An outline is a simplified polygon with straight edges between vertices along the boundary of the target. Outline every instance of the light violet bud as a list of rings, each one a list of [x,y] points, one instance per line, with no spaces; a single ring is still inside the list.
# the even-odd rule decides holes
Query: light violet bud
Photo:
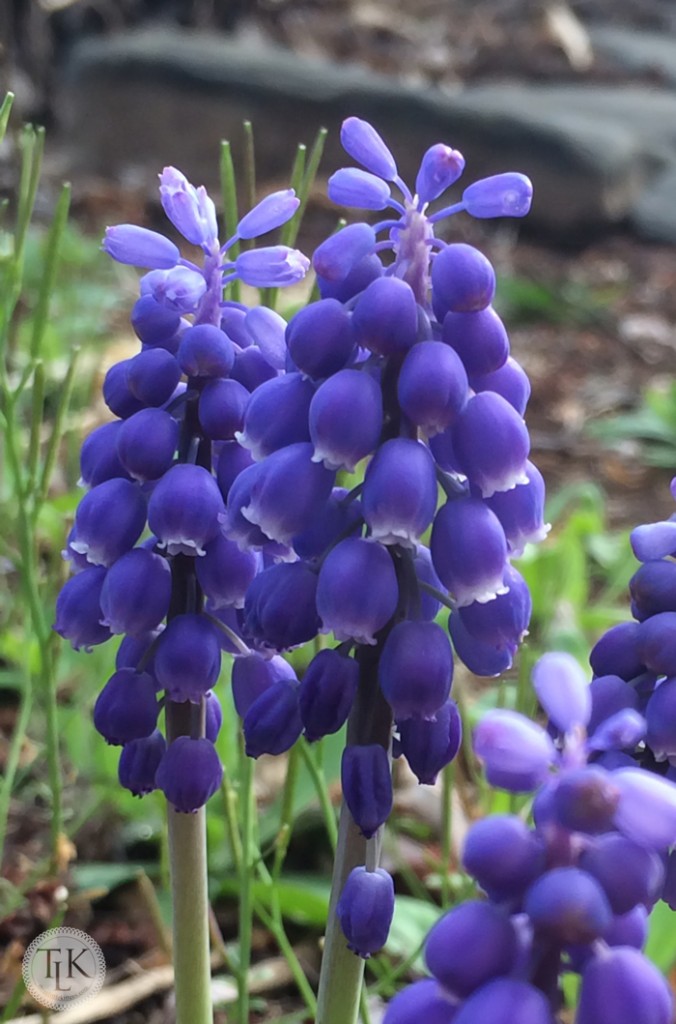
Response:
[[[155,269],[168,269],[174,267],[180,260],[180,253],[176,245],[161,234],[139,226],[123,224],[106,229],[102,245],[103,250],[118,262],[134,266]]]
[[[340,137],[342,146],[349,155],[364,167],[374,174],[388,181],[394,180],[397,176],[397,168],[393,155],[376,130],[367,121],[354,117],[349,117],[342,122]]]
[[[310,261],[298,250],[281,245],[249,250],[240,254],[235,261],[235,271],[243,282],[252,286],[261,288],[283,286],[295,283],[303,279],[310,266]]]
[[[245,327],[269,364],[277,370],[284,369],[286,360],[286,350],[285,335],[287,324],[283,317],[274,311],[263,306],[258,306],[250,310],[245,316]]]
[[[614,821],[616,829],[640,845],[660,851],[665,850],[676,842],[676,785],[666,779],[639,768],[622,768],[612,773],[613,780],[620,790],[620,797]]]
[[[484,763],[488,781],[492,785],[513,792],[531,792],[546,780],[551,766],[555,763],[557,755],[553,742],[545,730],[519,713],[506,709],[494,709],[484,715],[474,732],[474,748],[477,755]]]
[[[209,245],[215,241],[218,235],[215,206],[203,186],[197,189],[190,183],[182,172],[170,166],[164,168],[160,176],[160,198],[165,214],[183,236],[194,245]]]
[[[461,153],[443,144],[436,144],[429,148],[424,155],[417,175],[415,189],[420,201],[426,204],[437,198],[461,176],[465,167],[465,160]]]
[[[292,217],[300,205],[300,201],[296,196],[293,189],[286,189],[271,194],[266,197],[241,219],[237,227],[237,236],[241,239],[252,239],[267,233],[284,224]]]
[[[333,234],[318,246],[313,255],[313,268],[324,280],[332,282],[343,281],[357,264],[375,248],[376,238],[373,228],[365,223],[357,223],[345,227]]]
[[[544,654],[533,667],[532,680],[539,702],[556,728],[565,733],[577,726],[585,727],[588,723],[591,715],[591,694],[587,675],[573,656],[563,652],[553,652]]]
[[[619,751],[632,749],[646,737],[647,721],[636,709],[629,707],[625,707],[608,718],[599,725],[588,744],[589,750],[598,751]],[[660,750],[655,737],[649,740],[650,747],[657,756],[666,752]]]
[[[198,271],[180,265],[168,270],[155,270],[141,278],[140,287],[142,294],[151,294],[157,302],[171,310],[180,314],[194,312],[206,291],[207,285],[204,276]]]
[[[329,179],[327,191],[330,199],[339,205],[369,210],[382,210],[387,206],[391,196],[388,184],[379,177],[357,168],[345,168],[335,172]]]
[[[526,215],[530,208],[534,188],[529,178],[519,173],[508,172],[481,179],[464,190],[462,200],[467,213],[476,218],[513,217],[521,217]]]
[[[630,542],[635,557],[640,561],[645,562],[672,555],[676,552],[676,521],[669,520],[651,524],[647,524],[636,527],[630,534]]]

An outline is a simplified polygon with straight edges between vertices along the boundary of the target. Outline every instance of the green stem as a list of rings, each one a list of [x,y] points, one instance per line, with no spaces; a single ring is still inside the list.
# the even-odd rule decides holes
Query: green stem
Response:
[[[298,748],[310,775],[319,801],[328,837],[333,851],[335,852],[338,839],[338,831],[335,811],[332,805],[325,777],[318,765],[309,744],[303,737],[298,744]]]
[[[11,795],[32,708],[32,680],[30,669],[26,667],[23,686],[20,710],[13,732],[0,793],[0,862],[2,859]]]
[[[239,955],[237,1024],[249,1024],[249,970],[251,958],[253,897],[252,886],[253,838],[254,819],[253,810],[253,790],[254,762],[244,752],[242,743],[240,759],[240,801],[242,852],[239,875],[240,888],[239,893]]]
[[[441,901],[443,909],[447,909],[451,901],[450,864],[452,849],[452,803],[454,766],[451,762],[442,770],[442,800],[441,847]]]

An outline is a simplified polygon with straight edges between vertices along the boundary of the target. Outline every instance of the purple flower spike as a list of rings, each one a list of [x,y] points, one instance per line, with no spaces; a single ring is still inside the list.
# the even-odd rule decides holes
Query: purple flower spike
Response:
[[[209,247],[216,241],[218,232],[215,207],[203,185],[196,189],[180,171],[170,166],[164,168],[160,176],[160,197],[164,211],[169,219],[183,236],[194,245],[202,245]]]
[[[341,770],[341,779],[343,798],[355,823],[366,838],[371,838],[387,819],[392,809],[393,795],[390,764],[386,750],[378,744],[350,745],[343,750]]]
[[[499,394],[509,402],[522,417],[524,415],[531,392],[531,386],[528,376],[520,365],[512,356],[508,356],[506,362],[498,369],[490,373],[470,376],[470,384],[475,392],[493,391]]]
[[[176,811],[183,813],[193,813],[203,806],[219,788],[223,777],[223,768],[214,746],[207,738],[195,739],[186,736],[180,736],[169,745],[159,765],[156,776],[156,784],[163,792]]]
[[[290,356],[300,371],[314,379],[328,377],[344,367],[354,349],[354,340],[349,316],[341,303],[329,298],[310,304],[294,315],[286,330],[286,342]]]
[[[338,205],[367,210],[382,210],[386,208],[391,198],[390,188],[388,184],[380,178],[366,171],[354,168],[345,168],[337,171],[329,178],[327,192],[330,199]]]
[[[540,542],[549,534],[550,526],[544,522],[545,487],[543,477],[533,463],[526,461],[525,472],[527,483],[519,485],[508,491],[499,491],[486,500],[486,504],[498,516],[506,536],[510,555],[518,558],[523,554],[526,544]]]
[[[190,701],[197,704],[215,684],[220,673],[221,653],[216,628],[205,616],[198,614],[184,614],[175,617],[168,624],[160,638],[154,662],[154,672],[160,685],[167,693],[169,699],[179,702]]]
[[[141,483],[158,480],[172,465],[178,443],[179,433],[178,423],[168,412],[155,408],[141,409],[124,421],[117,435],[117,452],[121,462],[132,478]]]
[[[156,729],[159,707],[156,697],[155,680],[146,673],[137,673],[132,669],[120,669],[108,681],[101,692],[95,704],[93,717],[95,728],[110,745],[119,745],[150,736]]]
[[[529,178],[520,173],[508,172],[485,178],[475,182],[464,190],[462,197],[463,204],[467,212],[475,218],[514,217],[523,217],[529,212],[534,188]]]
[[[407,351],[417,341],[418,329],[418,316],[415,296],[409,285],[399,278],[383,277],[372,282],[359,297],[353,314],[352,323],[357,343],[379,355],[390,355]]]
[[[451,700],[447,700],[443,706],[437,710],[434,720],[410,718],[399,724],[399,748],[421,784],[433,785],[439,772],[454,759],[460,749],[462,737],[462,720],[456,704]]]
[[[373,252],[376,244],[376,237],[372,227],[365,223],[357,223],[342,228],[319,245],[313,255],[313,266],[317,274],[327,282],[343,282],[364,257]]]
[[[310,266],[310,262],[300,251],[284,246],[274,246],[249,250],[242,253],[235,259],[235,271],[244,283],[260,288],[284,286],[295,283],[303,279]]]
[[[378,383],[366,372],[350,369],[339,371],[320,385],[313,397],[309,409],[309,432],[315,449],[313,460],[323,462],[328,469],[346,469],[351,473],[359,461],[374,451],[380,438],[383,420],[382,394]]]
[[[389,634],[384,644],[379,663],[378,676],[381,691],[392,708],[396,721],[404,721],[411,718],[433,720],[436,714],[446,702],[450,692],[453,672],[453,658],[450,643],[444,630],[434,622],[404,620],[396,625]]]
[[[338,641],[353,639],[360,643],[375,644],[377,632],[385,626],[396,610],[398,599],[398,584],[392,560],[385,549],[379,544],[358,538],[347,538],[334,547],[321,566],[316,596],[318,613],[325,631],[332,631]],[[370,582],[368,587],[363,586],[366,579]]]
[[[431,202],[437,198],[461,176],[465,167],[465,160],[461,153],[443,144],[436,144],[429,148],[424,155],[417,175],[415,189],[419,200],[425,204]]]
[[[310,743],[338,731],[346,721],[352,706],[359,682],[359,666],[354,659],[343,655],[334,649],[326,649],[318,652],[310,663],[301,681],[299,693],[299,706],[306,738]]]
[[[458,1004],[434,979],[422,979],[409,985],[398,993],[388,1004],[382,1024],[420,1024],[421,1020],[428,1024],[453,1024]]]
[[[318,631],[319,621],[316,601],[317,597],[317,575],[304,562],[274,564],[257,575],[249,586],[245,600],[244,610],[245,632],[258,643],[272,650],[280,651],[297,646],[313,638]]]
[[[415,425],[420,427],[428,436],[433,436],[443,431],[453,423],[466,404],[468,393],[468,383],[467,374],[460,358],[453,349],[439,341],[423,341],[413,346],[407,354],[400,371],[397,384],[398,399],[403,412]]]
[[[168,612],[171,594],[171,571],[165,558],[144,548],[135,548],[122,556],[109,569],[101,591],[100,603],[103,616],[101,621],[115,634],[139,635],[156,629]]]
[[[118,262],[138,267],[157,269],[172,269],[180,260],[180,253],[176,245],[161,234],[139,226],[123,224],[106,229],[102,245],[103,250]]]
[[[429,970],[448,991],[464,998],[496,976],[509,973],[515,962],[517,954],[517,935],[508,915],[501,909],[490,904],[477,901],[467,901],[446,914],[436,923],[428,934],[425,946],[425,961]]]
[[[202,273],[185,266],[180,265],[168,270],[159,270],[153,271],[140,280],[141,295],[149,294],[159,303],[175,313],[184,314],[194,313],[207,288],[207,283]]]
[[[504,532],[495,514],[478,498],[461,498],[447,503],[437,512],[432,531],[430,547],[435,570],[445,587],[453,594],[458,606],[463,607],[476,601],[483,603],[493,600],[497,595],[506,593],[507,589],[503,581],[507,555],[507,546]]]
[[[640,1024],[669,1024],[673,1019],[673,999],[665,978],[657,968],[637,950],[627,947],[612,949],[600,949],[584,970],[577,1016],[577,1024]]]
[[[461,359],[468,375],[475,377],[495,373],[505,364],[509,355],[509,343],[506,330],[502,321],[491,305],[476,312],[448,312],[444,318],[442,338],[445,344],[451,346]]]
[[[142,533],[146,519],[146,504],[144,496],[138,486],[125,479],[116,478],[101,483],[86,494],[81,501],[75,516],[75,539],[70,542],[71,548],[79,554],[83,554],[91,564],[109,566],[134,545]]]
[[[349,155],[364,167],[374,174],[387,181],[393,181],[397,176],[397,166],[392,154],[376,130],[366,121],[353,116],[343,120],[340,136],[342,146]]]
[[[100,596],[106,574],[106,568],[97,566],[84,569],[66,581],[57,598],[55,622],[53,628],[63,638],[69,640],[74,649],[89,651],[91,647],[106,642],[112,635],[108,627],[101,625]]]
[[[490,784],[514,792],[532,792],[547,779],[551,766],[555,763],[557,756],[552,740],[542,728],[522,715],[507,709],[493,709],[483,716],[474,733],[474,746],[476,754],[484,763],[487,778]]]
[[[211,600],[213,608],[231,607],[242,608],[247,588],[255,576],[260,566],[260,556],[253,552],[241,550],[236,543],[219,534],[206,546],[204,556],[197,559],[195,568],[198,581],[204,593]]]
[[[219,517],[225,511],[221,495],[215,480],[207,470],[199,466],[188,464],[180,464],[174,466],[164,475],[155,488],[151,496],[148,509],[148,521],[151,531],[157,536],[160,546],[172,555],[178,554],[203,555],[205,546],[219,534]]]
[[[232,688],[234,704],[238,715],[243,718],[260,695],[280,680],[293,680],[297,683],[296,676],[292,668],[285,659],[278,655],[269,658],[257,653],[247,656],[235,658],[232,671]]]
[[[163,734],[157,730],[149,736],[135,740],[125,744],[121,752],[118,765],[118,778],[120,785],[128,790],[135,796],[140,797],[156,790],[155,778],[157,769],[166,749],[166,743]]]
[[[508,978],[497,978],[478,990],[460,1006],[458,1014],[453,1018],[453,1024],[503,1024],[543,1024],[555,1024],[555,1019],[548,1001],[541,991],[524,981]]]
[[[562,732],[567,732],[577,726],[587,726],[591,713],[591,695],[587,675],[573,656],[567,653],[551,652],[542,656],[533,668],[532,682],[539,701],[553,724]]]
[[[381,867],[371,872],[364,867],[357,867],[351,871],[346,881],[336,907],[336,912],[350,950],[365,959],[378,952],[386,943],[394,912],[395,897],[392,877]]]
[[[362,499],[362,510],[373,539],[385,544],[403,544],[414,548],[417,540],[430,524],[434,516],[437,502],[437,483],[434,462],[427,448],[419,442],[404,438],[396,438],[386,441],[377,451],[366,469]]]
[[[614,821],[616,829],[639,844],[661,852],[676,843],[676,784],[640,768],[622,768],[612,773],[613,780],[620,788],[620,797]]]
[[[459,415],[453,431],[454,450],[461,470],[473,485],[478,488],[484,498],[489,498],[497,492],[508,491],[519,485],[527,484],[526,465],[530,448],[530,439],[524,421],[506,400],[494,392],[483,392],[473,396]]]
[[[516,815],[492,815],[473,824],[467,834],[462,857],[464,867],[474,878],[491,899],[497,902],[521,897],[526,888],[546,869],[546,852],[543,840]],[[496,850],[501,852],[496,858]]]
[[[262,383],[252,395],[245,412],[243,430],[235,435],[240,445],[250,450],[254,458],[258,460],[285,446],[310,440],[308,421],[310,405],[315,392],[311,382],[293,372]]]
[[[483,310],[492,302],[495,292],[495,273],[488,259],[478,250],[464,243],[456,243],[447,246],[436,256],[432,265],[432,284],[435,300],[445,312],[471,312]]]
[[[630,533],[630,542],[635,556],[639,561],[646,562],[672,555],[676,552],[676,521],[671,520],[638,526]]]
[[[283,678],[276,681],[259,696],[250,706],[243,720],[243,730],[247,757],[257,758],[263,754],[278,755],[290,749],[300,736],[303,728],[299,710],[298,685],[295,680]]]
[[[267,196],[239,221],[236,234],[239,239],[253,239],[265,234],[286,223],[294,214],[300,205],[300,201],[296,196],[293,189],[278,191]]]

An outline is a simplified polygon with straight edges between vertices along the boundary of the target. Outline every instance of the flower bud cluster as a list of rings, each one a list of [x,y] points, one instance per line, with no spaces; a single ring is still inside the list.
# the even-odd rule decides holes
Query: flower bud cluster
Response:
[[[235,235],[222,247],[218,240],[214,205],[203,188],[195,189],[177,169],[167,167],[160,176],[161,204],[175,228],[204,254],[201,267],[181,258],[177,245],[161,234],[127,224],[108,229],[102,247],[118,262],[148,268],[130,319],[141,346],[138,354],[111,367],[103,383],[104,400],[115,418],[86,437],[81,454],[81,483],[88,489],[78,507],[65,553],[74,571],[57,600],[55,629],[77,649],[88,649],[122,634],[115,671],[96,700],[93,723],[108,743],[120,745],[119,782],[139,797],[159,787],[178,811],[191,812],[204,804],[220,785],[223,770],[214,745],[221,723],[221,708],[213,690],[220,674],[222,650],[230,642],[218,627],[217,617],[241,607],[248,587],[261,567],[261,554],[241,548],[221,532],[229,483],[252,461],[236,440],[252,392],[261,380],[276,379],[284,360],[284,320],[272,311],[223,301],[223,286],[235,276],[255,285],[274,286],[301,278],[309,264],[302,254],[284,247],[250,249],[230,263],[226,253],[236,240],[253,238],[286,223],[300,203],[291,190],[268,196],[239,222]],[[161,707],[183,704],[186,731],[167,744],[157,725]]]
[[[561,976],[570,971],[582,976],[576,1024],[629,1024],[637,1020],[666,1024],[672,1021],[673,1001],[665,979],[643,954],[649,912],[660,897],[670,898],[665,859],[676,842],[676,785],[643,769],[622,764],[623,751],[636,745],[647,729],[645,719],[633,708],[595,707],[594,685],[570,654],[547,654],[535,666],[532,682],[549,722],[546,729],[513,711],[498,709],[486,713],[475,731],[475,751],[483,762],[489,782],[508,791],[534,793],[532,827],[515,815],[498,815],[480,821],[470,828],[464,847],[462,864],[488,898],[462,903],[439,920],[426,939],[425,960],[433,979],[416,982],[391,1001],[384,1024],[414,1024],[428,1011],[440,1022],[522,1021],[526,1024],[552,1024],[562,1003]]]

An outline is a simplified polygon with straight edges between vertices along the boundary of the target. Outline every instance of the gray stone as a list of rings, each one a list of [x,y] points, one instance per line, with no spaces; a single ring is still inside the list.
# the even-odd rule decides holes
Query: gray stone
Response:
[[[672,34],[641,31],[627,27],[607,25],[589,26],[588,30],[593,48],[596,53],[612,58],[615,63],[627,71],[657,75],[665,83],[676,86],[676,37]]]
[[[650,187],[644,190],[631,211],[630,221],[634,229],[639,236],[651,241],[676,243],[676,161],[651,183]]]

